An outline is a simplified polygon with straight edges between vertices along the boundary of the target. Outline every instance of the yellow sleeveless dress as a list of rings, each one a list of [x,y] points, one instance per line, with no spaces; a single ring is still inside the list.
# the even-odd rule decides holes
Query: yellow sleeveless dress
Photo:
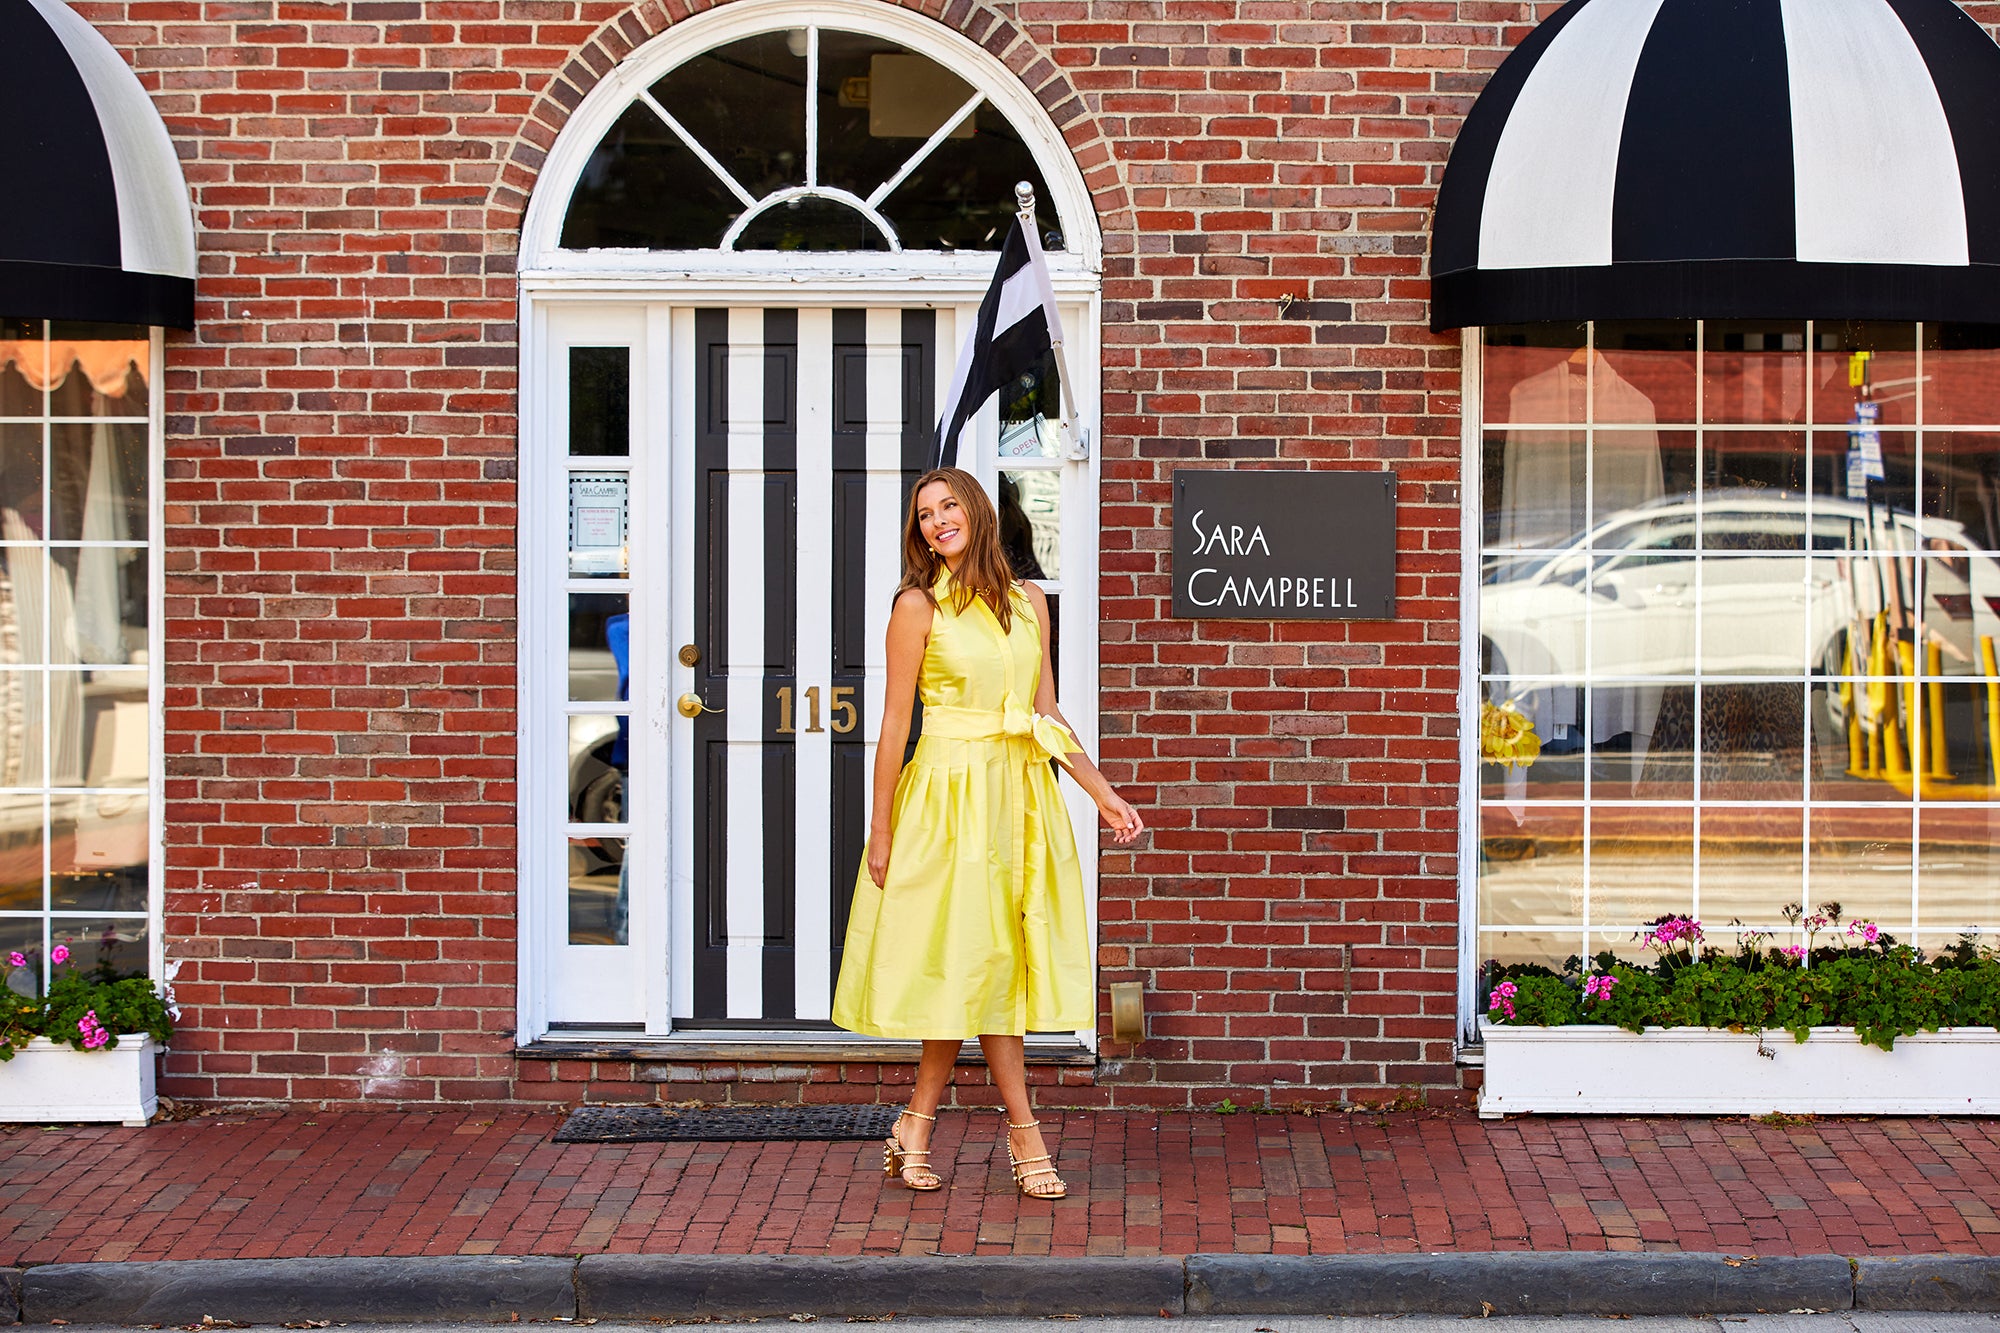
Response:
[[[892,846],[884,888],[875,886],[863,859],[851,908],[832,1020],[855,1033],[898,1039],[965,1039],[973,1036],[1094,1027],[1090,937],[1078,850],[1051,759],[1077,747],[1065,728],[1032,711],[1042,659],[1039,624],[1024,592],[1014,588],[1012,626],[1005,632],[982,599],[955,614],[942,579],[917,689],[923,706],[921,736],[897,783],[891,814]]]

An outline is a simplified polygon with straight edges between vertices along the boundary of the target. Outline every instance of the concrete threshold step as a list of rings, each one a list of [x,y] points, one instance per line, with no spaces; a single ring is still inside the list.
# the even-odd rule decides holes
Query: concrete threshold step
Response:
[[[1433,1254],[1306,1256],[1203,1254],[1179,1257],[668,1256],[664,1255],[365,1257],[48,1264],[0,1271],[0,1323],[157,1325],[202,1323],[275,1324],[313,1319],[347,1323],[706,1320],[776,1316],[1321,1315],[1708,1315],[1841,1311],[2000,1312],[2000,1256],[1753,1256],[1663,1252],[1454,1252]]]

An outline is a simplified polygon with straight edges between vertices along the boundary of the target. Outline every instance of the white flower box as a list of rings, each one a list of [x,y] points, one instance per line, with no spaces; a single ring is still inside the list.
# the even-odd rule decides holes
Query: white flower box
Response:
[[[1859,1042],[1851,1027],[1817,1027],[1801,1045],[1787,1031],[1738,1032],[1709,1028],[1652,1028],[1640,1034],[1598,1025],[1542,1026],[1484,1025],[1484,1071],[1478,1111],[1484,1119],[1522,1112],[1622,1114],[1880,1114],[1947,1115],[2000,1113],[2000,1029],[1973,1026],[1898,1037],[1891,1052]]]
[[[159,1047],[147,1033],[120,1034],[116,1046],[98,1050],[81,1050],[43,1038],[34,1038],[0,1066],[0,1122],[59,1123],[86,1121],[117,1121],[132,1126],[144,1126],[157,1109],[156,1058]]]

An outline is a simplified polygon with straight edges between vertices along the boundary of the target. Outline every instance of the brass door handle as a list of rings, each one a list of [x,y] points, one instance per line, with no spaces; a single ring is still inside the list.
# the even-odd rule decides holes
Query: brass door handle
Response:
[[[677,701],[677,710],[684,718],[695,719],[705,713],[722,714],[725,710],[708,706],[693,691],[681,695]]]

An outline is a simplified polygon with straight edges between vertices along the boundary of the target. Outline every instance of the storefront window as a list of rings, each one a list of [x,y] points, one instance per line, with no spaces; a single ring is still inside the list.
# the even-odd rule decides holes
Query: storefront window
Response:
[[[1484,337],[1478,622],[1481,707],[1514,715],[1527,743],[1484,744],[1479,773],[1479,956],[1483,963],[1563,965],[1607,951],[1638,961],[1644,926],[1665,913],[1693,913],[1724,950],[1746,929],[1785,935],[1788,904],[1870,919],[1901,940],[1935,952],[1966,931],[2000,931],[1995,836],[2000,810],[2000,329],[1776,320],[1488,328]]]
[[[0,321],[0,980],[19,995],[41,994],[57,961],[110,977],[148,974],[151,947],[152,647],[150,332],[146,328]]]

